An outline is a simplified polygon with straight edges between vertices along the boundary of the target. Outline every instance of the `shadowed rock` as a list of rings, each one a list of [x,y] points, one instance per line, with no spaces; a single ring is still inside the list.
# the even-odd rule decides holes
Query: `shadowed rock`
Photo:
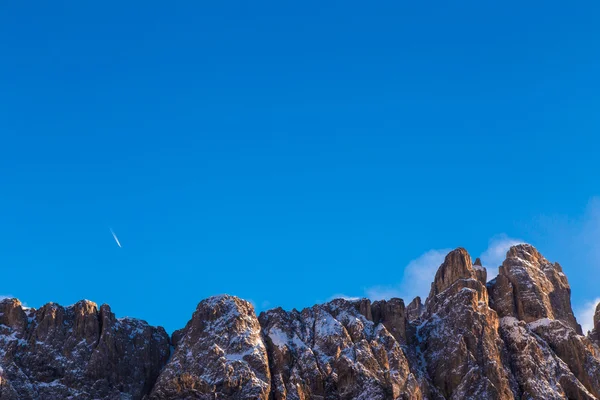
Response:
[[[17,299],[6,299],[0,302],[0,357],[2,388],[1,393],[6,393],[6,398],[31,399],[65,399],[70,398],[93,399],[113,399],[123,397],[139,400],[151,390],[162,366],[166,363],[169,353],[169,339],[164,329],[150,326],[143,321],[128,318],[117,320],[106,304],[99,311],[95,303],[84,300],[66,308],[54,303],[46,304],[38,310],[23,307]]]
[[[420,318],[421,314],[423,313],[424,307],[419,296],[416,296],[407,307],[406,309],[407,319],[410,321],[414,321]]]

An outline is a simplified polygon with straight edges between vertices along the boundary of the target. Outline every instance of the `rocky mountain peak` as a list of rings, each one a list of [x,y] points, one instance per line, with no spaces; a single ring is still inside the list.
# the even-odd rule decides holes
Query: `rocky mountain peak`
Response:
[[[533,245],[525,243],[521,243],[510,247],[506,255],[506,260],[511,259],[518,259],[526,261],[530,263],[539,264],[548,264],[549,262],[545,258]]]
[[[549,262],[533,246],[522,244],[510,248],[496,278],[486,284],[486,271],[478,258],[474,264],[465,249],[459,248],[449,253],[437,272],[425,305],[418,296],[407,306],[401,298],[375,301],[337,299],[298,311],[276,308],[257,315],[251,303],[230,295],[215,296],[201,301],[186,326],[174,332],[170,341],[164,329],[133,318],[116,318],[109,307],[84,300],[67,307],[50,302],[38,309],[26,308],[16,299],[0,300],[0,400],[80,399],[173,400],[177,399],[222,400],[303,400],[314,399],[359,400],[534,399],[600,399],[600,304],[595,311],[593,331],[583,337],[571,309],[569,283],[559,264]]]
[[[418,342],[418,348],[426,365],[426,372],[441,397],[449,399],[470,398],[510,399],[515,397],[510,388],[510,381],[506,371],[502,366],[502,342],[498,333],[499,320],[496,313],[489,307],[483,267],[472,265],[471,258],[465,249],[459,248],[449,253],[435,275],[430,295],[426,301],[426,308],[421,317],[421,322],[417,327],[416,337]]]
[[[529,323],[541,318],[560,319],[581,335],[581,328],[576,321],[571,307],[570,298],[571,290],[566,276],[558,263],[551,263],[540,254],[531,244],[519,244],[509,249],[505,260],[499,270],[499,275],[490,289],[493,294],[492,299],[495,309],[501,317],[512,316]]]
[[[123,394],[139,400],[149,392],[169,354],[169,339],[164,329],[152,327],[143,321],[134,319],[117,320],[106,304],[99,311],[95,302],[81,301],[71,306],[65,307],[55,303],[49,303],[38,309],[26,308],[16,299],[6,299],[0,302],[0,369],[2,376],[2,384],[0,388],[0,398],[9,400],[18,399],[26,400],[79,398],[84,399],[100,398],[105,399],[120,398]]]
[[[600,346],[600,302],[596,307],[593,322],[594,323],[592,331],[589,334],[590,340],[596,344],[598,346]]]
[[[467,279],[476,278],[476,274],[471,261],[471,258],[467,251],[463,248],[457,248],[448,254],[436,273],[433,284],[432,282],[429,298],[432,298],[443,292],[455,282],[460,279]]]
[[[261,328],[251,303],[233,296],[223,295],[209,298],[199,303],[191,319],[179,336],[175,351],[167,364],[163,369],[149,397],[156,400],[196,398],[201,399],[228,398],[251,399],[267,399],[270,391],[271,380],[266,350],[261,333]]]
[[[424,305],[423,305],[420,297],[416,296],[409,304],[406,308],[407,320],[412,321],[417,320],[421,315],[424,309]]]

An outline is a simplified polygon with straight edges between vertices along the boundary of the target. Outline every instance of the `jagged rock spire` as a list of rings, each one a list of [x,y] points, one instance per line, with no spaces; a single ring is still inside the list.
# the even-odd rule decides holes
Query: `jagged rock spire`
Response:
[[[596,307],[595,313],[593,319],[594,326],[592,331],[590,333],[590,339],[598,346],[600,346],[600,302]]]
[[[492,301],[496,310],[500,316],[513,316],[526,322],[530,322],[543,318],[557,319],[563,321],[578,333],[582,333],[581,328],[575,318],[571,307],[570,296],[571,290],[566,276],[558,263],[551,263],[540,254],[534,246],[527,244],[519,244],[509,249],[505,260],[499,270],[499,274],[495,284],[490,287],[492,294]]]
[[[420,297],[416,296],[409,304],[406,308],[407,320],[412,321],[417,320],[421,315],[424,309],[424,305],[423,305]]]
[[[436,273],[434,280],[431,286],[431,290],[428,299],[432,298],[441,293],[459,279],[466,279],[475,278],[475,271],[472,265],[470,256],[464,248],[457,248],[448,254]]]

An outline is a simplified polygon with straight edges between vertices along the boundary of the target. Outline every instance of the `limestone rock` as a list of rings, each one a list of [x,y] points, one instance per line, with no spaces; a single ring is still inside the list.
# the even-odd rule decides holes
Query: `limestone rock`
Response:
[[[555,354],[550,346],[541,338],[532,332],[530,328],[525,322],[509,316],[501,319],[499,332],[506,346],[506,356],[505,365],[509,368],[513,391],[517,399],[546,400],[572,399],[589,400],[596,399],[574,375],[566,364]]]
[[[414,321],[420,318],[421,314],[423,313],[424,307],[419,296],[416,296],[406,308],[406,313],[408,321]]]
[[[502,318],[500,333],[507,346],[507,354],[511,362],[512,375],[518,384],[517,395],[528,398],[540,399],[555,398],[596,399],[600,393],[600,353],[591,340],[581,335],[581,329],[573,314],[570,303],[570,287],[560,265],[550,263],[531,245],[522,244],[512,247],[508,252],[497,278],[488,284],[490,295],[490,304]],[[545,371],[540,374],[537,370],[541,369]]]
[[[162,371],[150,396],[154,400],[179,399],[268,399],[271,380],[266,349],[261,336],[261,329],[252,305],[248,302],[232,296],[223,295],[209,298],[201,302],[185,328],[183,336],[179,338],[174,354]]]
[[[475,277],[475,272],[472,265],[470,256],[464,248],[457,248],[446,256],[444,261],[437,271],[433,282],[431,286],[431,290],[427,300],[432,299],[460,279],[471,278]]]
[[[362,301],[351,302],[340,298],[329,303],[298,311],[287,312],[281,309],[267,311],[259,316],[267,346],[273,379],[273,398],[278,400],[289,399],[360,399],[364,400],[391,399],[422,399],[421,383],[412,370],[403,348],[386,326],[385,320],[391,329],[395,329],[398,337],[403,340],[401,333],[403,324],[392,320],[404,318],[404,305],[400,299],[393,299],[387,302],[377,302],[371,306],[371,312],[365,312],[370,303]]]
[[[486,287],[478,278],[477,272],[471,264],[471,258],[464,249],[458,248],[450,253],[437,271],[430,295],[426,302],[426,309],[421,318],[423,322],[417,327],[418,348],[424,359],[430,379],[443,396],[448,399],[482,398],[491,399],[513,399],[514,395],[509,383],[509,378],[502,362],[503,343],[498,334],[499,321],[496,313],[489,307]]]
[[[528,324],[528,328],[547,343],[552,350],[568,367],[571,372],[584,387],[596,397],[600,397],[600,350],[593,346],[589,339],[576,333],[574,329],[563,321],[544,318]]]
[[[169,339],[164,329],[152,327],[143,321],[132,319],[116,319],[108,306],[104,305],[98,310],[96,304],[83,300],[68,308],[52,303],[46,304],[38,310],[25,308],[15,299],[6,299],[0,302],[0,346],[1,398],[36,399],[113,399],[122,397],[139,400],[150,391],[169,354]]]
[[[598,346],[600,347],[600,303],[596,306],[596,308],[593,321],[594,321],[594,327],[592,331],[590,332],[589,336],[590,340]]]
[[[372,314],[372,321],[376,323],[380,323],[384,325],[390,334],[401,344],[405,344],[407,339],[407,335],[406,331],[407,327],[407,318],[405,305],[403,300],[398,298],[393,298],[387,301],[383,300],[374,302],[371,306]]]
[[[541,255],[532,245],[522,244],[510,248],[506,258],[499,270],[499,276],[497,281],[502,287],[497,290],[493,289],[497,296],[494,300],[495,308],[500,317],[511,316],[515,317],[526,322],[532,322],[542,318],[557,319],[561,320],[574,329],[578,334],[582,334],[581,328],[574,317],[571,307],[570,298],[570,287],[559,263],[552,264]],[[512,296],[513,302],[509,301]],[[508,292],[512,288],[512,293]]]

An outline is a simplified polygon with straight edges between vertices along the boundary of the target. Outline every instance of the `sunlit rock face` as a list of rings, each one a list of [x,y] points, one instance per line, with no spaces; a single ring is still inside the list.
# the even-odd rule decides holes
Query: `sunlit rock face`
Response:
[[[566,276],[558,263],[551,263],[547,260],[531,245],[522,244],[511,248],[507,253],[507,257],[500,268],[497,280],[499,286],[494,300],[495,308],[501,317],[508,316],[513,316],[526,322],[531,322],[543,318],[556,319],[562,321],[581,335],[581,328],[575,318],[571,307],[570,298],[571,290]]]
[[[266,347],[263,341],[260,326],[252,305],[248,302],[232,296],[223,295],[206,299],[199,304],[191,319],[180,334],[174,354],[162,371],[149,398],[158,400],[169,399],[268,399],[271,386],[271,378],[268,363]]]
[[[600,346],[600,303],[597,304],[596,308],[593,321],[594,321],[594,327],[592,331],[590,332],[589,336],[590,340],[598,346]]]
[[[548,262],[533,246],[523,244],[511,247],[497,277],[486,283],[487,272],[478,258],[474,263],[466,250],[459,247],[448,254],[436,274],[426,301],[416,298],[407,305],[399,298],[378,301],[338,299],[298,311],[275,308],[257,316],[251,303],[230,295],[215,296],[200,302],[187,325],[168,337],[163,329],[132,318],[116,319],[107,305],[99,307],[86,300],[65,308],[51,302],[37,310],[26,308],[16,299],[0,300],[0,400],[27,399],[125,399],[129,400],[214,399],[310,400],[463,399],[600,399],[600,305],[596,311],[593,330],[584,337],[571,309],[569,283],[559,264]]]
[[[503,367],[502,356],[504,345],[498,334],[499,319],[496,313],[489,307],[487,290],[482,279],[484,275],[481,271],[482,267],[472,265],[470,255],[460,247],[448,254],[437,272],[426,304],[426,308],[416,332],[419,349],[426,363],[426,371],[436,389],[446,398],[462,398],[512,399],[514,395],[511,390],[507,370]]]
[[[517,384],[515,390],[517,395],[526,398],[538,399],[559,398],[580,399],[597,398],[600,393],[600,362],[598,349],[593,345],[592,340],[581,335],[581,328],[574,317],[570,301],[570,288],[567,278],[558,263],[550,263],[532,245],[523,244],[511,247],[506,258],[499,270],[499,276],[488,284],[491,306],[498,314],[501,319],[500,334],[505,342],[511,375]]]

